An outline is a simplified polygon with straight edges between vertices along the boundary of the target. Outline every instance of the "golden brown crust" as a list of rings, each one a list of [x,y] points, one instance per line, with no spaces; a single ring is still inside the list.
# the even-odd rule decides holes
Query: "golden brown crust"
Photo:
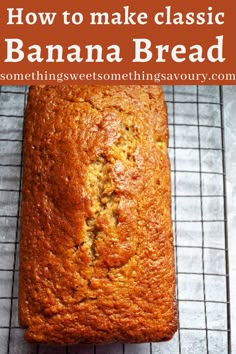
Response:
[[[171,338],[176,330],[176,313],[173,244],[170,210],[170,171],[167,150],[168,136],[166,107],[161,89],[157,86],[132,86],[39,86],[30,88],[25,119],[23,196],[21,214],[20,269],[20,324],[26,328],[25,337],[27,341],[65,344],[82,342],[99,343],[118,341],[129,342],[161,341]]]

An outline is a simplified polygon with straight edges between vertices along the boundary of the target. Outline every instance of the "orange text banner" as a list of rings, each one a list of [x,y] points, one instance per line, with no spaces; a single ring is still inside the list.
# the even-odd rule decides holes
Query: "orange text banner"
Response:
[[[56,2],[42,0],[38,2],[28,1],[9,1],[0,3],[0,84],[42,84],[46,83],[87,84],[163,84],[234,85],[236,81],[236,55],[235,0],[226,1],[208,0],[191,2],[187,1],[134,1],[114,0],[110,2],[106,0],[67,1],[63,0]]]

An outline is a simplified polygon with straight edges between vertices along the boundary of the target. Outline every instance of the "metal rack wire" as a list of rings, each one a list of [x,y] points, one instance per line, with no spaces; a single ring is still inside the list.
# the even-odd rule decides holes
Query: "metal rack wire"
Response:
[[[27,97],[27,88],[22,86],[1,86],[0,91],[0,354],[7,354],[61,354],[106,354],[227,354],[231,354],[229,279],[225,171],[223,99],[221,87],[212,86],[168,86],[164,87],[169,113],[170,146],[169,150],[172,170],[172,212],[175,237],[175,253],[177,281],[177,293],[179,313],[179,329],[172,341],[164,343],[120,344],[101,346],[80,346],[49,348],[43,345],[29,345],[23,341],[23,332],[19,327],[17,318],[18,294],[18,257],[20,221],[19,217],[22,168],[22,137],[24,109]]]

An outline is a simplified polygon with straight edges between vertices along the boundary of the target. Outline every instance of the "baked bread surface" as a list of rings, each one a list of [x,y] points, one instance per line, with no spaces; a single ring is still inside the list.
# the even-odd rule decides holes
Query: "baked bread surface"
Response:
[[[168,135],[166,107],[161,89],[157,86],[34,86],[30,88],[25,117],[24,140],[24,171],[21,212],[19,311],[20,324],[26,328],[25,339],[29,341],[62,344],[80,343],[135,342],[157,341],[170,339],[176,330],[175,278],[170,193],[170,169],[167,151]]]

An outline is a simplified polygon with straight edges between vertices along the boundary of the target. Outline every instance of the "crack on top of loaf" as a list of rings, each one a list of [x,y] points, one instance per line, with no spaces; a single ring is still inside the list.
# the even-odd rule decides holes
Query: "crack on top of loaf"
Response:
[[[101,216],[105,215],[109,215],[110,220],[115,219],[117,224],[116,214],[115,212],[117,207],[115,187],[112,181],[110,173],[109,164],[110,164],[105,156],[100,155],[88,165],[87,170],[87,183],[88,193],[90,197],[91,204],[90,209],[91,207],[92,216],[88,216],[85,220],[86,228],[86,240],[90,247],[91,265],[97,259],[96,248],[96,242],[97,238],[102,231],[98,224],[97,220]]]
[[[108,265],[109,268],[119,268],[127,263],[128,259],[135,253],[131,245],[133,241],[128,241],[134,236],[127,236],[128,240],[122,240],[123,236],[119,234],[119,216],[120,214],[119,207],[122,195],[128,191],[123,190],[113,175],[114,171],[114,167],[118,160],[122,165],[122,174],[126,175],[126,171],[131,171],[132,176],[134,176],[134,167],[137,165],[135,153],[140,142],[139,133],[139,126],[135,121],[135,115],[130,112],[130,115],[124,114],[121,118],[120,131],[115,142],[107,155],[104,152],[99,155],[87,165],[87,170],[86,181],[88,196],[90,199],[90,208],[91,214],[85,219],[86,229],[86,240],[90,247],[91,266],[93,266],[95,261],[100,260]],[[109,260],[105,260],[104,255],[104,251],[106,247],[106,242],[115,251],[108,256]],[[130,248],[124,251],[127,242]],[[129,252],[133,254],[129,258]]]

